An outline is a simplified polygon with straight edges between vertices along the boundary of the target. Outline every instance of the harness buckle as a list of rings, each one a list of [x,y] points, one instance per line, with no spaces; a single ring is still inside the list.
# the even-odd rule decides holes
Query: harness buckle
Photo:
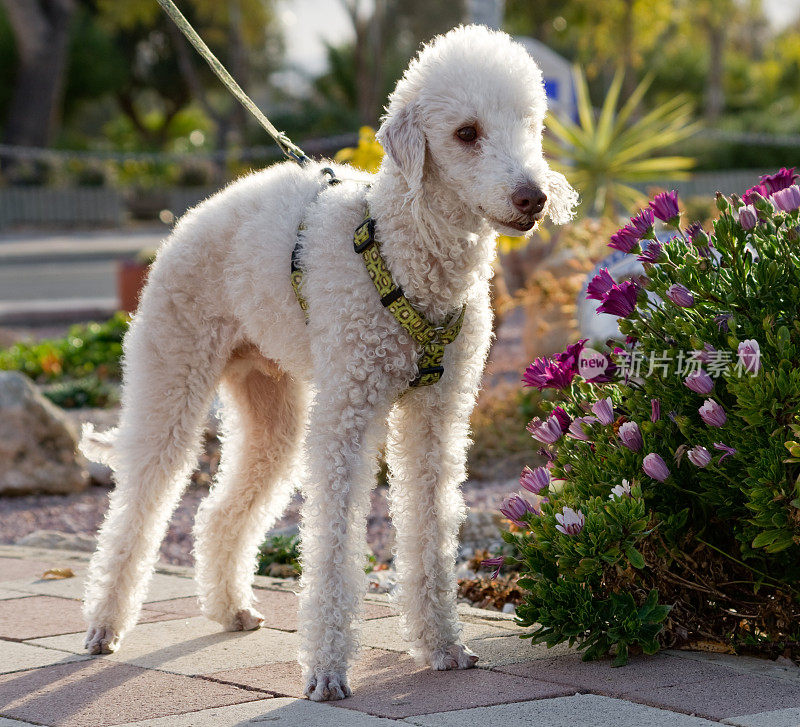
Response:
[[[357,254],[360,254],[375,244],[375,223],[374,219],[370,217],[363,222],[356,228],[354,236],[354,249]]]

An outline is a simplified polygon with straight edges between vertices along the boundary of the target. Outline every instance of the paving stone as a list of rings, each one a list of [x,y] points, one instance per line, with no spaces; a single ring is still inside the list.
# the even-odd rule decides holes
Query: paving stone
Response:
[[[402,652],[407,651],[408,645],[400,630],[400,616],[364,622],[361,641],[364,646]],[[515,639],[516,635],[506,629],[493,624],[464,622],[462,636],[472,648],[474,640],[492,637],[507,637],[511,640]]]
[[[265,619],[262,627],[290,631],[296,631],[298,627],[297,611],[298,605],[298,599],[296,594],[286,591],[255,589],[256,601],[256,607]],[[199,603],[196,597],[192,597],[155,602],[146,608],[161,612],[177,614],[183,617],[193,617],[201,615]],[[370,603],[365,603],[365,619],[373,619],[394,616],[397,612],[389,607]]]
[[[34,595],[30,594],[19,591],[12,590],[0,587],[0,601],[5,599],[27,597]]]
[[[225,669],[249,667],[271,662],[295,660],[297,656],[298,634],[271,629],[263,629],[247,632],[224,632],[219,625],[200,616],[191,619],[163,621],[138,625],[125,636],[119,651],[104,657],[108,660],[188,675],[205,674]],[[27,642],[83,654],[83,633],[39,639]]]
[[[68,566],[75,569],[75,563],[71,561],[62,563],[56,557],[52,561],[32,560],[14,558],[0,557],[0,583],[6,584],[3,582],[24,579],[38,579],[47,570],[56,567]]]
[[[87,657],[66,651],[44,648],[29,644],[2,640],[0,644],[0,673],[7,673],[27,670],[61,663],[78,661],[86,659]]]
[[[408,718],[405,722],[422,727],[485,727],[489,725],[513,725],[517,727],[575,727],[580,724],[589,727],[713,727],[718,724],[707,720],[652,708],[616,699],[593,695],[577,695],[573,696],[522,702],[474,709],[452,711]]]
[[[574,649],[565,644],[558,644],[548,649],[545,644],[532,645],[530,640],[519,638],[519,632],[514,633],[475,639],[469,642],[470,647],[480,658],[478,665],[483,668],[495,668],[532,660],[551,659],[558,656],[576,653]]]
[[[697,683],[689,683],[663,688],[636,688],[635,684],[631,684],[631,690],[623,695],[629,700],[718,720],[768,711],[800,706],[800,684],[789,683],[783,680],[751,675],[741,675],[728,671],[732,676],[707,680]]]
[[[0,703],[6,716],[56,727],[99,727],[199,710],[219,706],[264,699],[265,694],[241,689],[231,685],[138,668],[101,659],[95,659],[75,663],[59,665],[0,677]]]
[[[658,689],[722,678],[735,678],[737,673],[720,666],[685,660],[662,654],[632,657],[625,667],[613,668],[609,659],[586,662],[581,660],[581,655],[575,652],[562,656],[540,659],[497,667],[500,672],[574,686],[580,691],[598,692],[608,696],[623,696],[635,690]]]
[[[0,601],[0,638],[20,640],[85,631],[86,625],[79,601],[49,596],[31,595],[27,597]],[[145,622],[170,618],[170,615],[151,611],[143,611],[139,620]]]
[[[118,727],[242,727],[272,725],[276,727],[360,727],[399,727],[397,722],[359,713],[347,713],[344,719],[341,712],[328,705],[303,700],[286,698],[270,699],[211,709],[179,715],[125,724]]]
[[[8,719],[4,717],[0,717],[0,727],[37,727],[31,723],[26,722],[22,722],[17,720]]]
[[[754,674],[791,681],[800,682],[800,667],[787,659],[776,661],[762,658],[707,652],[700,652],[676,650],[664,652],[678,658],[723,666],[743,674]]]
[[[435,671],[415,663],[411,657],[377,649],[368,649],[353,666],[350,683],[354,693],[352,697],[332,704],[339,707],[396,719],[414,715],[451,709],[454,704],[470,707],[500,703],[513,699],[535,699],[575,693],[567,687],[521,678],[481,669],[454,671]],[[227,670],[206,675],[211,678],[251,688],[264,689],[280,695],[302,696],[304,686],[299,667],[295,662],[283,662],[245,669]]]
[[[786,709],[770,711],[723,720],[724,724],[739,727],[798,727],[800,724],[800,708],[796,707]]]
[[[4,582],[3,587],[30,593],[76,599],[80,600],[83,596],[83,579],[82,574],[73,578],[54,580],[43,580],[32,577],[30,578]],[[196,595],[197,591],[196,584],[193,579],[156,573],[150,583],[145,603],[192,596]]]

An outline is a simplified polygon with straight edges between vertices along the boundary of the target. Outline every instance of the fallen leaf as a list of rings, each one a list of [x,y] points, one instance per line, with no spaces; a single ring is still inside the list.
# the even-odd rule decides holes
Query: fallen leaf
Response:
[[[48,580],[73,578],[75,575],[71,568],[52,568],[47,570],[42,574],[41,579]]]

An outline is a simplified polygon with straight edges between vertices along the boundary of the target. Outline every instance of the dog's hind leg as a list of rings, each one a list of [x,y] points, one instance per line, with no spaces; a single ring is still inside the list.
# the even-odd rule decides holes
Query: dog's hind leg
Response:
[[[105,458],[113,467],[116,486],[111,494],[108,512],[98,535],[98,547],[91,561],[85,592],[84,612],[89,626],[85,645],[91,654],[114,652],[122,636],[136,621],[169,519],[195,464],[200,436],[213,392],[231,349],[232,329],[227,324],[190,313],[191,305],[161,290],[146,290],[140,313],[135,318],[125,339],[123,405],[118,429],[103,436],[85,435],[84,450],[95,454],[99,448],[107,450]]]
[[[200,600],[204,614],[230,630],[250,630],[258,627],[263,619],[253,606],[252,583],[256,556],[261,538],[285,509],[300,473],[302,440],[305,430],[308,405],[308,386],[281,371],[275,363],[266,359],[251,345],[236,350],[224,372],[222,382],[224,432],[221,467],[210,494],[202,503],[196,517],[195,534],[196,573],[200,588]]]

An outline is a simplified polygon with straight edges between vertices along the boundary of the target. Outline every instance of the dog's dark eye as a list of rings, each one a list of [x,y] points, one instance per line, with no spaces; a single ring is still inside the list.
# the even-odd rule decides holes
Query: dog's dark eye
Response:
[[[456,132],[456,136],[462,141],[468,143],[475,141],[477,139],[478,133],[476,127],[471,125],[460,128]]]

